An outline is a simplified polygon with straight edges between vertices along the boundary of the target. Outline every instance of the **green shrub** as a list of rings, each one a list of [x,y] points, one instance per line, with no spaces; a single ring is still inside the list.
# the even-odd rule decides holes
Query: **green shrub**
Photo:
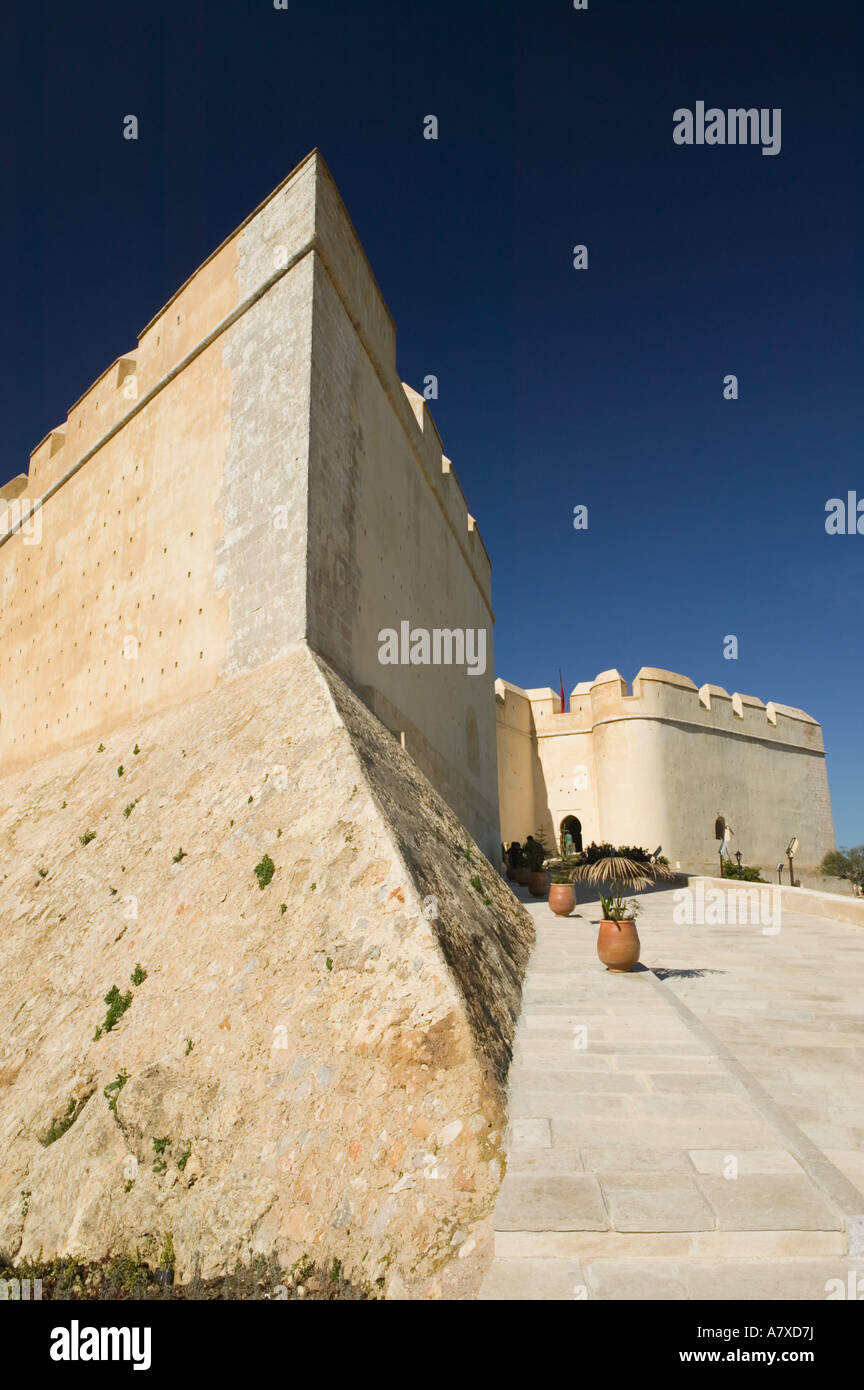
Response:
[[[253,871],[258,881],[259,887],[262,891],[271,881],[275,872],[275,865],[269,855],[265,854],[260,861],[255,867]]]
[[[105,1032],[111,1031],[115,1025],[132,1003],[132,991],[128,991],[122,996],[116,986],[113,985],[104,997],[104,1001],[107,1006],[106,1018],[101,1026],[96,1031],[94,1038],[95,1041]]]
[[[769,880],[764,879],[759,868],[741,864],[740,881],[765,883]],[[722,878],[739,880],[739,873],[737,863],[724,856],[722,863]]]
[[[838,877],[847,881],[859,888],[864,888],[864,844],[853,848],[830,851],[823,859],[820,866],[820,873],[829,876]]]

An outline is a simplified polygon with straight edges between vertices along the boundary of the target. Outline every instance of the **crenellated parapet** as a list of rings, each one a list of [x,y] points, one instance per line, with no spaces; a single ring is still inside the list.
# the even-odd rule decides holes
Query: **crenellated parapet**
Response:
[[[479,566],[486,583],[491,569],[491,562],[474,518],[469,511],[467,502],[450,459],[443,454],[443,446],[425,397],[403,382],[402,389],[409,408],[411,438],[429,479],[437,495],[448,524],[467,547],[473,565]]]
[[[707,683],[699,687],[687,676],[657,668],[641,667],[630,688],[616,668],[601,672],[593,681],[578,683],[571,692],[566,713],[560,711],[560,695],[550,687],[532,689],[520,692],[531,711],[538,736],[559,736],[566,733],[588,732],[604,724],[633,719],[651,720],[794,745],[818,752],[824,751],[820,724],[804,711],[775,701],[765,703],[759,698]]]
[[[396,366],[396,329],[359,239],[321,156],[314,150],[241,224],[182,285],[139,334],[136,348],[117,358],[71,407],[65,421],[55,426],[31,452],[28,473],[15,480],[17,495],[25,491],[31,503],[54,493],[220,336],[309,253],[315,252],[335,286],[398,417],[422,473],[488,599],[490,560],[449,458],[443,457],[442,444],[425,398],[400,381]],[[8,536],[0,513],[0,545]],[[10,496],[7,483],[0,498]],[[245,235],[254,222],[254,236]]]

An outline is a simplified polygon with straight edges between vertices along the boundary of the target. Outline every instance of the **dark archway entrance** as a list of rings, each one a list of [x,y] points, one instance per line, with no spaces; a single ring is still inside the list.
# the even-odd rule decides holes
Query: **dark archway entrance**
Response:
[[[578,818],[572,815],[568,815],[562,821],[560,827],[560,834],[561,850],[564,854],[565,844],[565,837],[568,832],[572,836],[574,852],[581,852],[583,848],[581,823]]]

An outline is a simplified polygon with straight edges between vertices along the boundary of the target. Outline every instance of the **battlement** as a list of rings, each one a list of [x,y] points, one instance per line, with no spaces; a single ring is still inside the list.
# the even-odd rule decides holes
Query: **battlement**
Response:
[[[313,150],[286,178],[192,274],[139,334],[137,347],[116,359],[70,408],[66,420],[53,428],[31,452],[28,473],[13,481],[32,503],[48,500],[190,363],[220,336],[310,252],[315,252],[324,264],[386,390],[420,466],[481,585],[488,589],[490,561],[449,459],[442,459],[441,441],[424,398],[400,382],[396,368],[396,329],[362,246],[321,154]],[[0,545],[10,539],[0,512]],[[0,492],[0,499],[10,496],[8,483]],[[243,236],[254,223],[255,237]]]
[[[802,710],[773,701],[766,704],[758,697],[725,690],[722,686],[707,683],[699,687],[688,677],[658,668],[641,667],[630,688],[616,668],[602,672],[592,681],[578,683],[571,692],[568,712],[560,713],[560,695],[550,687],[520,691],[518,687],[507,685],[511,700],[520,695],[530,707],[536,732],[540,737],[590,731],[602,724],[631,719],[657,720],[792,745],[820,752],[824,751],[820,724]]]

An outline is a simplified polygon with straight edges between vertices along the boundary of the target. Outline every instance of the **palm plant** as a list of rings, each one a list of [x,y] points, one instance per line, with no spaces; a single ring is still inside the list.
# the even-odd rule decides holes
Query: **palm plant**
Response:
[[[583,880],[592,885],[606,885],[613,891],[607,896],[598,891],[604,921],[617,921],[632,920],[640,905],[628,899],[627,892],[640,892],[658,880],[668,880],[676,878],[675,872],[666,865],[654,862],[646,863],[636,861],[617,852],[613,852],[590,863],[579,865],[573,871],[573,880]]]

